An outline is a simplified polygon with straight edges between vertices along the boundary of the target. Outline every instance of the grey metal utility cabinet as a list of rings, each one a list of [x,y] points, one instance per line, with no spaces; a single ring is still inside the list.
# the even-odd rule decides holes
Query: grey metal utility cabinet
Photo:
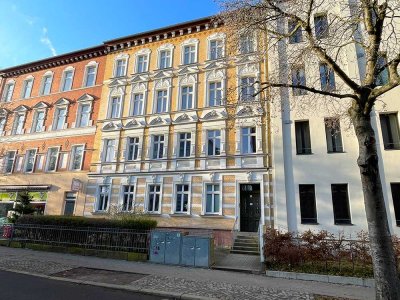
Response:
[[[182,239],[182,251],[181,264],[183,265],[199,267],[209,267],[213,264],[214,260],[214,253],[213,240],[211,237],[189,236],[184,236]]]
[[[157,263],[168,264],[180,264],[181,250],[182,233],[179,231],[152,231],[151,235],[150,252],[150,261]]]

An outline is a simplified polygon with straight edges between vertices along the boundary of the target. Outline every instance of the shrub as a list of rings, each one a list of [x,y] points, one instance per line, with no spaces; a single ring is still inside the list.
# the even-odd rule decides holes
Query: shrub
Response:
[[[24,215],[19,218],[16,222],[16,224],[48,225],[58,226],[79,227],[111,228],[133,229],[142,230],[147,230],[154,229],[157,225],[156,221],[146,217],[142,216],[125,217],[120,219],[91,218],[73,216],[52,216],[54,215],[38,216]]]

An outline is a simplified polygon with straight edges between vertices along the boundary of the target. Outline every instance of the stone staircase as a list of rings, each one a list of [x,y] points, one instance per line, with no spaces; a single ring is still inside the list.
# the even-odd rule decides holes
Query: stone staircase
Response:
[[[230,253],[237,254],[255,255],[258,256],[260,255],[259,244],[259,239],[257,233],[238,232],[235,238],[234,243],[230,252]]]

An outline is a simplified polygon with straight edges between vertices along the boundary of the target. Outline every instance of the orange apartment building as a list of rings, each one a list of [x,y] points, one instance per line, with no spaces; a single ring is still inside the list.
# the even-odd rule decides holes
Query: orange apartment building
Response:
[[[36,208],[38,213],[83,215],[83,208],[74,203],[84,203],[86,183],[92,155],[106,59],[104,45],[90,48],[26,64],[6,69],[0,71],[0,170],[4,173],[0,177],[0,218],[5,217],[12,208],[19,191],[28,191]]]

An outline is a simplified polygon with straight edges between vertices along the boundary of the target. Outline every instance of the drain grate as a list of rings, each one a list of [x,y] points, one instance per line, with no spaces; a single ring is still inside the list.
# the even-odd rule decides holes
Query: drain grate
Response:
[[[133,282],[148,276],[150,275],[145,274],[124,272],[108,270],[79,267],[52,274],[52,276],[64,278],[68,278],[85,281],[90,281],[103,283],[123,285],[127,285]]]

